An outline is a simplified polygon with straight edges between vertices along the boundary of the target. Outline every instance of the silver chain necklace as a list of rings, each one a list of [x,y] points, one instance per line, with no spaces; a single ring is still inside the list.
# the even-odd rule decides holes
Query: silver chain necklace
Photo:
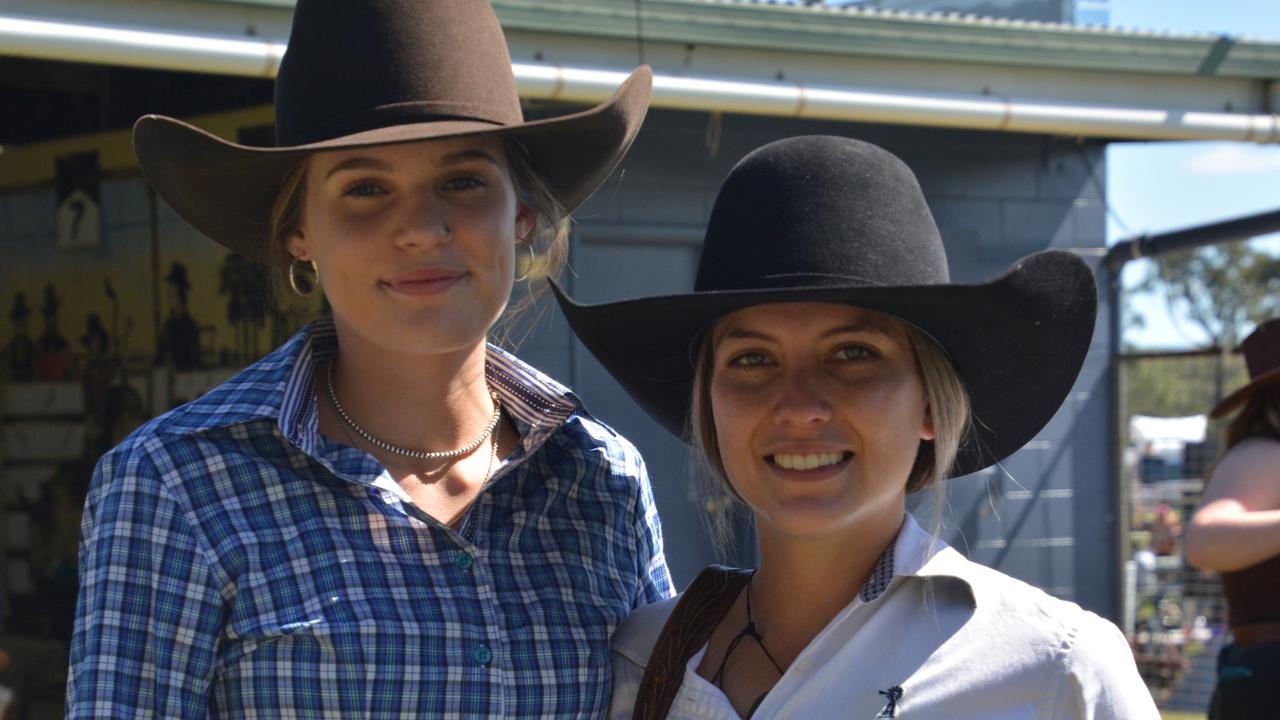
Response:
[[[331,402],[344,424],[360,435],[363,439],[379,449],[401,456],[422,460],[442,460],[458,458],[470,454],[489,438],[497,426],[501,415],[500,401],[491,390],[490,395],[494,405],[494,412],[487,427],[480,436],[464,447],[449,451],[420,451],[398,447],[375,437],[353,420],[342,406],[337,397],[333,380],[333,362],[330,362],[326,369],[327,390]]]
[[[491,448],[484,478],[485,484],[492,476],[493,468],[497,458],[498,449],[501,441],[500,437],[501,429],[501,424],[493,429]],[[359,442],[348,426],[343,422],[342,428],[353,448],[359,448]]]

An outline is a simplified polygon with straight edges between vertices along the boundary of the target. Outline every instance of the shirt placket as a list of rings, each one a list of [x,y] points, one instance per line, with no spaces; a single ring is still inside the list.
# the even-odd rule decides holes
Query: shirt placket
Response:
[[[495,494],[507,483],[518,482],[522,466],[553,436],[560,423],[523,422],[513,416],[521,438],[517,449],[484,484],[456,529],[434,518],[418,507],[372,457],[356,449],[305,441],[307,437],[319,441],[314,412],[315,408],[308,395],[303,402],[299,432],[290,440],[335,476],[366,491],[370,501],[414,528],[415,532],[430,534],[425,540],[434,552],[448,554],[442,567],[456,595],[468,595],[457,646],[450,651],[451,661],[468,668],[467,676],[483,675],[484,697],[473,696],[462,699],[463,713],[469,717],[507,718],[516,710],[516,702],[511,693],[521,680],[513,663],[506,617],[501,611],[500,597],[492,568],[493,559],[487,529],[495,509]],[[468,683],[467,692],[478,690]],[[468,587],[468,593],[457,592]]]

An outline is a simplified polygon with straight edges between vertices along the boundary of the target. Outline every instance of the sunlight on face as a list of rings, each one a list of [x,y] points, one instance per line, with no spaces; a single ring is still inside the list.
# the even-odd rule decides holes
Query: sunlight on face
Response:
[[[921,441],[933,438],[921,378],[904,325],[891,316],[850,306],[824,303],[791,303],[753,306],[724,317],[712,329],[712,370],[710,396],[721,456],[729,481],[756,514],[760,532],[803,536],[832,535],[866,522],[897,526],[903,512],[906,483]]]

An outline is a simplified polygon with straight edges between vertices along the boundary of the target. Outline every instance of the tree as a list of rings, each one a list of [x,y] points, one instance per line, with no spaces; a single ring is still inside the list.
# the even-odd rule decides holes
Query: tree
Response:
[[[1182,318],[1187,318],[1204,331],[1210,341],[1210,347],[1228,353],[1238,346],[1250,326],[1280,314],[1280,258],[1241,242],[1232,242],[1168,254],[1157,258],[1157,267],[1148,274],[1138,289],[1147,291],[1159,289],[1163,292],[1171,319],[1176,323]],[[1215,367],[1215,398],[1221,398],[1223,390],[1224,363],[1220,360]]]
[[[1216,364],[1221,356],[1215,355],[1142,355],[1125,357],[1120,366],[1122,372],[1126,415],[1145,415],[1161,417],[1179,417],[1205,414],[1221,397],[1215,393]],[[1243,386],[1249,379],[1242,356],[1226,357],[1224,379],[1226,387]]]

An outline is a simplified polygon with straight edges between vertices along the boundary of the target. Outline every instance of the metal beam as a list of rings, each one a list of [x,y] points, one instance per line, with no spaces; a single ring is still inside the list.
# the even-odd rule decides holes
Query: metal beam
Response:
[[[930,92],[898,91],[856,86],[814,86],[782,80],[772,82],[660,74],[655,77],[652,105],[663,108],[858,122],[868,122],[1118,139],[1171,140],[1232,140],[1280,144],[1280,115],[1219,112],[1193,112],[1178,108],[1093,105],[1076,102]],[[284,43],[260,38],[218,37],[0,16],[0,54],[25,57],[273,78],[286,47]],[[625,71],[517,63],[512,66],[522,97],[592,103],[606,99],[625,77]]]
[[[1120,241],[1110,247],[1104,259],[1105,265],[1112,274],[1117,273],[1129,261],[1144,257],[1152,257],[1171,252],[1226,242],[1244,240],[1263,235],[1280,232],[1280,209],[1218,222],[1151,235],[1144,235]]]

